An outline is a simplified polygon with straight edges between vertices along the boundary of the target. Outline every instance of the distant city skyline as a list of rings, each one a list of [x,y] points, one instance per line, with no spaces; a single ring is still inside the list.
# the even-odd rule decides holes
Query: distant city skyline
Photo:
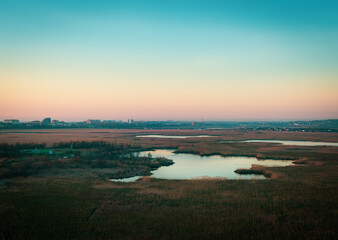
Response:
[[[161,1],[149,0],[82,1],[2,0],[0,4],[0,119],[14,118],[29,121],[49,117],[67,121],[83,121],[89,118],[99,119],[178,120],[274,120],[327,119],[338,118],[338,1],[322,0],[249,1],[225,0],[206,1],[198,0],[165,0]]]
[[[338,118],[327,118],[299,119],[245,119],[206,119],[202,118],[198,119],[155,119],[157,118],[151,119],[143,119],[125,118],[127,119],[112,118],[108,119],[108,118],[103,119],[95,118],[87,118],[73,119],[55,118],[51,118],[52,121],[58,120],[56,121],[73,122],[86,122],[89,120],[100,120],[101,122],[108,121],[116,121],[116,122],[120,121],[127,122],[131,121],[135,122],[150,121],[181,121],[198,122],[219,121],[238,121],[236,122],[247,121],[279,121],[283,122],[284,121],[304,121],[325,120],[335,120]],[[23,119],[17,118],[0,118],[0,122],[3,122],[7,120],[18,120],[21,122],[27,122],[38,121],[42,122],[42,121],[47,118],[44,117],[40,117],[42,118]]]

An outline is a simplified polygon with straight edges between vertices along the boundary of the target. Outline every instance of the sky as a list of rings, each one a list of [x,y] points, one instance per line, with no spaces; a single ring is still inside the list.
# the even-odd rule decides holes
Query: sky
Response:
[[[286,0],[282,1],[260,0],[204,0],[152,0],[59,0],[55,1],[35,0],[0,0],[0,119],[15,118],[25,121],[41,119],[45,117],[69,121],[80,121],[90,118],[98,119],[175,120],[268,120],[314,119],[338,118],[338,0]]]

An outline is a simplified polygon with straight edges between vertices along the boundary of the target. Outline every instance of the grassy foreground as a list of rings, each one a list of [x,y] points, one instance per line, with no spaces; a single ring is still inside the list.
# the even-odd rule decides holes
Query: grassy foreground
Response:
[[[337,166],[297,166],[277,169],[285,178],[266,180],[247,181],[219,180],[167,181],[147,178],[140,182],[132,183],[115,183],[105,180],[73,178],[69,176],[65,178],[39,177],[17,178],[4,184],[0,190],[0,238],[5,239],[165,239],[336,239],[338,222]]]

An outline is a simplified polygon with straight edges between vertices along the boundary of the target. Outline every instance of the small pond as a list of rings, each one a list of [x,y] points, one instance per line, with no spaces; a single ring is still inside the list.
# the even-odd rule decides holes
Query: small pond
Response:
[[[174,165],[161,167],[156,170],[152,171],[152,177],[160,179],[184,179],[213,178],[220,177],[218,178],[237,179],[265,179],[265,177],[261,175],[240,175],[234,172],[236,169],[243,168],[251,168],[252,164],[274,167],[272,166],[281,167],[293,165],[292,161],[278,160],[259,160],[254,157],[223,157],[219,155],[209,156],[202,156],[191,154],[174,153],[174,150],[161,150],[149,151],[141,152],[140,156],[147,156],[149,152],[154,157],[165,157],[174,161]],[[128,182],[135,181],[140,177],[132,177],[134,178],[116,179],[114,181]]]

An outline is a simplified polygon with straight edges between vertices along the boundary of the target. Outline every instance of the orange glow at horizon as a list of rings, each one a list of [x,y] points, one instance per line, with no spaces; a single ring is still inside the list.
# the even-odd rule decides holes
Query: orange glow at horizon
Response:
[[[21,74],[13,73],[1,75],[6,77],[6,81],[1,81],[2,92],[0,99],[1,118],[16,118],[24,120],[33,120],[49,116],[55,119],[76,120],[84,120],[88,118],[111,119],[123,119],[132,118],[141,120],[160,119],[180,119],[184,120],[205,118],[213,120],[252,119],[294,119],[332,118],[337,117],[337,109],[338,97],[336,93],[336,83],[327,77],[325,85],[308,77],[305,81],[294,80],[290,85],[290,79],[286,82],[279,81],[277,85],[269,79],[260,79],[260,81],[250,81],[243,76],[240,81],[228,82],[218,82],[208,86],[207,80],[194,82],[191,78],[181,83],[176,82],[160,81],[153,79],[138,81],[131,77],[128,81],[127,76],[120,76],[124,81],[115,81],[108,77],[93,81],[89,78],[78,79],[77,81],[67,81],[59,76],[39,76],[31,73]]]

